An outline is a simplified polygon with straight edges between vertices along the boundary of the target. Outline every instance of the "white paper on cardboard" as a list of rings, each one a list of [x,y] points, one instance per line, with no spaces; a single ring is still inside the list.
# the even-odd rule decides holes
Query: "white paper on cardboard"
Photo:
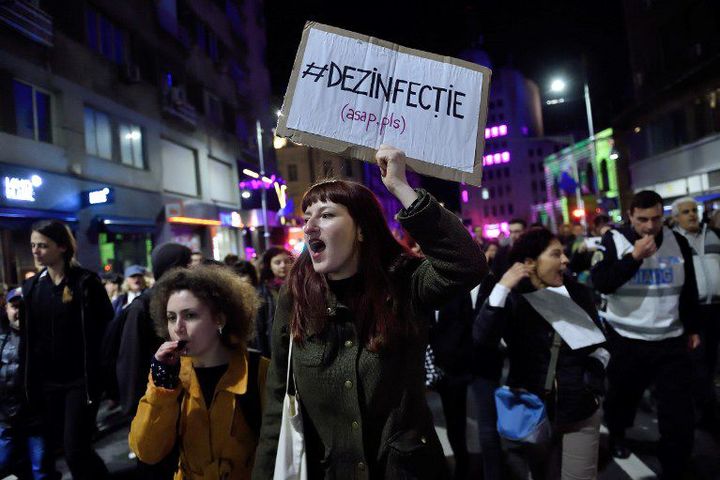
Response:
[[[287,118],[280,121],[278,130],[281,134],[305,132],[330,141],[338,152],[344,143],[375,150],[382,144],[389,144],[404,150],[408,157],[438,167],[455,170],[459,174],[439,175],[448,178],[463,178],[480,172],[486,110],[487,89],[490,72],[484,67],[468,68],[455,59],[428,58],[433,55],[414,51],[380,41],[370,41],[314,27],[310,28],[298,54],[293,75],[283,111]]]

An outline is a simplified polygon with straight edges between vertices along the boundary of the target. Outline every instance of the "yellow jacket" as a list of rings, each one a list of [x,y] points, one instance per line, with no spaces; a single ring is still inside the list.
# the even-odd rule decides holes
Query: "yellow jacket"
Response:
[[[178,387],[172,390],[155,386],[150,375],[146,393],[141,400],[129,434],[129,446],[141,461],[150,464],[157,463],[170,453],[178,439],[180,448],[180,461],[174,480],[240,480],[249,479],[252,471],[257,441],[240,408],[236,406],[236,396],[245,394],[248,387],[248,365],[246,349],[233,354],[227,370],[218,382],[209,411],[205,404],[204,398],[190,358],[181,357],[180,380]],[[261,405],[265,403],[264,395],[266,374],[269,362],[262,356],[258,368],[258,383]]]

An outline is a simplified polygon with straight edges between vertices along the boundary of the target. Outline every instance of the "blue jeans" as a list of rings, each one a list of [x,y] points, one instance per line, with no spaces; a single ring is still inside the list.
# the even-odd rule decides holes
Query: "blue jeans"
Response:
[[[21,460],[29,459],[33,480],[39,480],[52,479],[54,470],[44,437],[38,434],[31,434],[20,428],[13,428],[6,425],[0,425],[0,472],[5,473],[19,473],[22,479],[28,472],[14,472],[13,470],[18,464],[27,464]],[[28,468],[26,465],[20,468]]]

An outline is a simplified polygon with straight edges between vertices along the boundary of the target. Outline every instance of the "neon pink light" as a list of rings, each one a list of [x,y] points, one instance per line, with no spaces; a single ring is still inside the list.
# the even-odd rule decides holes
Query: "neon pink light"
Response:
[[[511,159],[510,151],[505,151],[497,153],[485,155],[483,157],[483,166],[489,166],[496,165],[504,163],[509,163]]]
[[[508,222],[502,222],[498,224],[487,224],[483,226],[483,236],[487,238],[495,238],[499,237],[500,233],[505,233],[503,234],[509,235],[509,229]]]
[[[507,135],[508,131],[508,127],[506,124],[502,124],[502,125],[485,128],[485,137],[486,139],[498,137]]]
[[[274,187],[273,183],[276,179],[276,175],[271,175],[270,178],[273,181],[270,183],[266,183],[259,179],[255,179],[247,180],[243,181],[238,184],[240,189],[244,190],[248,190],[273,189]]]
[[[468,191],[467,190],[463,190],[461,193],[462,200],[464,203],[468,203],[469,199]]]

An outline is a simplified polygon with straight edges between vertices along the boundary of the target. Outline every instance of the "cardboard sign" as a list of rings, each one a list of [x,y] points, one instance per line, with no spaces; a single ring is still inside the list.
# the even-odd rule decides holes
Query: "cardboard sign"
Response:
[[[491,71],[486,67],[460,60],[410,49],[385,41],[309,21],[305,26],[279,120],[276,134],[290,138],[294,142],[373,162],[376,149],[382,144],[392,145],[405,151],[408,157],[408,165],[418,173],[480,186],[488,94]]]

